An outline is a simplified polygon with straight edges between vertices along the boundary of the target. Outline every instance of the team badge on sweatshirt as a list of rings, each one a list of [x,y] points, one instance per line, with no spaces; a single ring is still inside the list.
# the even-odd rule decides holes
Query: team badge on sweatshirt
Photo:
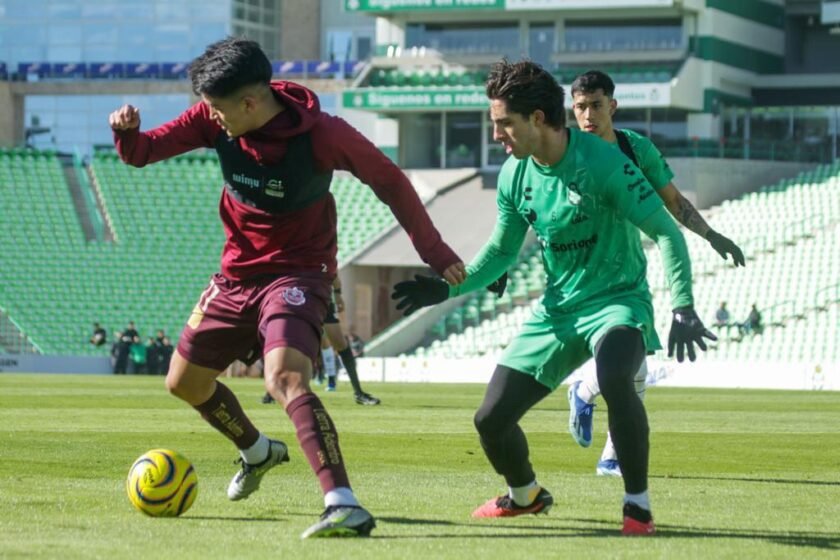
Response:
[[[291,287],[293,288],[288,288],[283,291],[282,294],[283,299],[290,305],[299,306],[303,305],[306,301],[305,295],[303,291],[296,287]]]

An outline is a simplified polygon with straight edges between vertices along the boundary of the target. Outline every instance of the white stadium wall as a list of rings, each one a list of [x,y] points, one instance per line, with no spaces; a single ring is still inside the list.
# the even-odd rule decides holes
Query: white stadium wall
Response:
[[[732,362],[704,360],[702,356],[697,362],[680,364],[673,360],[648,359],[649,374],[647,382],[649,386],[707,388],[801,390],[824,391],[840,391],[840,363],[824,363],[817,361],[801,363],[750,362]],[[497,362],[493,357],[462,359],[436,359],[409,357],[384,358],[360,358],[357,362],[359,376],[362,381],[395,383],[488,383]],[[111,374],[110,360],[104,357],[49,356],[33,355],[0,355],[0,373],[66,373]],[[567,382],[573,381],[595,367],[591,360],[568,378]]]
[[[677,387],[840,391],[840,363],[821,363],[723,362],[704,360],[701,356],[697,362],[680,364],[672,360],[648,359],[649,377],[648,386]],[[363,358],[357,361],[360,379],[364,381],[381,382],[488,383],[497,362],[492,358],[452,359],[434,359],[410,357],[391,358]],[[582,373],[594,368],[594,362],[590,361],[566,381],[576,380]]]

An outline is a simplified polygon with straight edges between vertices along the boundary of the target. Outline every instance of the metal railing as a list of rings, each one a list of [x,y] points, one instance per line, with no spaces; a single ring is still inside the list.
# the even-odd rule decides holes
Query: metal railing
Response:
[[[0,310],[0,353],[19,354],[42,354],[41,348],[30,339],[16,321],[9,316],[1,307]]]

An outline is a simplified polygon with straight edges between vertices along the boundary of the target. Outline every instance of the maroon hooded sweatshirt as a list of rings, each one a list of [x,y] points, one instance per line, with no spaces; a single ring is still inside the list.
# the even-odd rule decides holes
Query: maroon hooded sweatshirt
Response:
[[[268,166],[278,165],[286,154],[290,140],[302,134],[309,134],[315,171],[321,173],[345,169],[371,187],[379,199],[388,205],[400,224],[406,230],[419,256],[439,274],[461,260],[442,239],[405,174],[365,137],[341,118],[321,112],[318,98],[314,92],[294,82],[279,81],[270,83],[275,96],[287,108],[260,128],[233,139],[245,155],[259,165]],[[328,193],[307,206],[289,212],[275,213],[241,202],[225,187],[221,196],[219,210],[226,236],[221,262],[222,275],[239,281],[260,274],[284,274],[317,270],[336,274],[337,224],[334,197]],[[199,101],[174,120],[147,132],[136,129],[114,132],[116,149],[123,161],[135,167],[141,167],[199,148],[213,148],[224,131],[211,117],[207,106]]]

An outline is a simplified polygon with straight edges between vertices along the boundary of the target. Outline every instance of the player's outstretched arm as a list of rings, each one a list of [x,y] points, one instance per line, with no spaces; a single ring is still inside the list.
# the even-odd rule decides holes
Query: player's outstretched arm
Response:
[[[124,105],[109,115],[109,124],[114,134],[115,147],[122,160],[127,164],[138,167],[164,160],[200,147],[212,147],[214,138],[221,129],[210,120],[208,112],[203,103],[198,103],[183,113],[176,119],[147,132],[140,132],[140,110],[131,105]]]
[[[711,228],[691,202],[684,197],[672,182],[668,184],[657,192],[674,218],[685,227],[708,241],[714,250],[720,254],[723,259],[727,260],[727,255],[731,255],[735,266],[745,266],[745,258],[741,249],[731,240]]]
[[[662,253],[662,258],[671,291],[673,318],[668,341],[668,356],[672,358],[676,352],[677,362],[683,362],[686,352],[690,361],[696,360],[695,344],[703,350],[707,349],[704,339],[717,340],[716,336],[706,329],[694,310],[691,286],[691,274],[690,261],[685,241],[680,230],[661,208],[652,214],[639,225],[643,232],[654,240]]]

